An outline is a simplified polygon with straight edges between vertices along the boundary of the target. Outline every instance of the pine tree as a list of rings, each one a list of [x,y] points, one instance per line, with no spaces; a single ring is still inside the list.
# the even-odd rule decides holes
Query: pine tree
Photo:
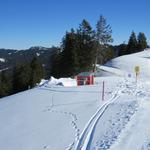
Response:
[[[92,29],[92,28],[89,23],[89,22],[84,19],[80,25],[78,30],[77,30],[79,45],[80,47],[78,53],[80,68],[79,72],[92,70],[93,68],[93,66],[95,62],[96,52],[96,48],[97,44],[95,38],[95,33]]]
[[[0,72],[0,98],[11,94],[12,90],[11,83],[11,81],[6,74],[6,73],[7,72],[4,71]]]
[[[112,30],[110,25],[108,24],[107,23],[105,18],[101,15],[97,23],[96,28],[97,30],[96,35],[98,42],[99,40],[100,45],[107,45],[109,43],[113,42],[112,35]]]
[[[121,43],[118,47],[117,45],[118,49],[118,56],[120,56],[128,54],[127,47],[127,46],[124,42],[122,45]]]
[[[135,32],[133,30],[132,32],[129,39],[127,47],[127,54],[129,54],[137,52],[137,48],[138,44]]]
[[[97,47],[97,53],[95,59],[95,67],[97,63],[98,63],[102,64],[106,62],[107,58],[107,53],[108,54],[107,52],[104,52],[108,50],[108,51],[112,50],[110,49],[108,44],[113,42],[112,35],[112,30],[110,25],[108,24],[107,23],[105,18],[101,15],[96,25],[96,38],[99,44]],[[111,52],[112,54],[113,52],[113,51]],[[111,53],[109,51],[109,53],[109,54]],[[108,56],[108,58],[109,57],[111,56]]]
[[[60,63],[61,59],[61,51],[60,50],[56,50],[52,55],[51,59],[52,63],[51,75],[57,78],[60,78],[61,76],[61,71],[62,73],[61,69],[62,67],[61,66],[61,61]]]
[[[13,72],[13,89],[14,93],[16,93],[22,91],[27,90],[30,84],[31,70],[30,65],[28,64],[24,64],[22,65],[18,65],[14,67]]]
[[[64,38],[63,37],[62,47],[62,51],[60,55],[59,55],[61,67],[60,69],[61,71],[61,75],[64,76],[73,76],[80,72],[84,71],[88,71],[92,69],[93,69],[93,65],[95,60],[96,50],[96,41],[94,35],[94,31],[93,31],[91,26],[90,26],[89,22],[84,19],[80,25],[79,24],[79,29],[76,31],[72,29],[71,32],[67,32]]]
[[[78,69],[78,63],[77,50],[78,48],[77,44],[78,46],[77,40],[77,36],[74,30],[72,29],[71,28],[71,32],[67,32],[63,40],[62,48],[63,50],[61,56],[61,64],[62,70],[61,68],[61,73],[64,77],[68,76],[72,76],[75,75]]]
[[[38,84],[44,76],[44,70],[41,64],[37,58],[35,57],[34,57],[31,62],[30,65],[31,69],[31,73],[30,84],[31,88],[35,86],[36,86],[37,82]]]
[[[142,32],[141,31],[138,35],[138,51],[141,51],[148,47],[147,40],[145,34]]]

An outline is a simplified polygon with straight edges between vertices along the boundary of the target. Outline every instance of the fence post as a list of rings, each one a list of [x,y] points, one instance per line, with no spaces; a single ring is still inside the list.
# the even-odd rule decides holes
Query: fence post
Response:
[[[103,80],[102,91],[102,101],[104,101],[104,94],[105,86],[105,82]]]

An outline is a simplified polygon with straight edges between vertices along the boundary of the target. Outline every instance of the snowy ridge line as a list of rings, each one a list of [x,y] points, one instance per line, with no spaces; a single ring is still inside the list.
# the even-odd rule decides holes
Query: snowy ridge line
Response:
[[[124,76],[125,76],[125,71],[122,71],[121,69],[107,66],[101,65],[103,66],[100,66],[96,67],[100,70],[113,74],[121,77]]]
[[[95,128],[98,121],[105,111],[109,105],[113,102],[119,97],[120,97],[121,92],[125,89],[123,88],[122,90],[118,90],[115,92],[114,93],[111,99],[107,102],[103,104],[93,116],[86,125],[86,126],[80,136],[80,138],[77,143],[75,149],[78,150],[87,150],[87,149],[92,138],[93,133]]]

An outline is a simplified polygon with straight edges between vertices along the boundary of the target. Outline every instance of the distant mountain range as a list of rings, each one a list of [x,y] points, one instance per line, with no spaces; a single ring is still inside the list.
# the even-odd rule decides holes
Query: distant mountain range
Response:
[[[49,48],[37,46],[36,47],[32,47],[28,49],[24,50],[20,50],[4,49],[0,49],[0,70],[4,70],[11,69],[17,64],[21,64],[25,62],[30,62],[33,58],[34,57],[38,57],[40,61],[47,71],[48,72],[49,72],[51,68],[50,69],[51,63],[51,58],[52,54],[56,52],[58,49],[57,47],[53,47]]]

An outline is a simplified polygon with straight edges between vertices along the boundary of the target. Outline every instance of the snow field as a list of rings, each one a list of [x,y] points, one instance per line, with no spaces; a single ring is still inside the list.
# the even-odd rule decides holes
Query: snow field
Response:
[[[149,70],[150,50],[146,50],[146,51],[135,54],[119,57],[107,63],[107,67],[103,67],[103,77],[95,77],[95,85],[76,87],[76,79],[52,79],[47,81],[43,80],[41,84],[34,89],[23,92],[4,98],[0,99],[0,149],[9,150],[69,150],[104,150],[108,149],[113,150],[150,150],[150,123],[149,119],[150,109],[150,84],[149,80],[150,74]],[[137,84],[135,81],[134,67],[138,65],[140,66],[140,73]],[[105,94],[104,101],[102,101],[102,86],[103,80],[105,83]],[[128,78],[128,74],[132,75]],[[96,75],[98,76],[100,72]]]
[[[103,103],[108,100],[111,96],[111,94],[115,88],[117,83],[123,79],[119,78],[107,77],[107,79],[103,78],[101,79],[97,78],[96,80],[100,83],[99,85],[87,86],[76,87],[76,86],[71,87],[55,86],[48,84],[24,92],[1,99],[0,104],[0,142],[1,148],[7,150],[55,150],[66,149],[74,149],[76,144],[83,129],[88,121]],[[101,85],[104,79],[106,83],[105,96],[105,101],[101,101],[101,95],[102,85]]]

